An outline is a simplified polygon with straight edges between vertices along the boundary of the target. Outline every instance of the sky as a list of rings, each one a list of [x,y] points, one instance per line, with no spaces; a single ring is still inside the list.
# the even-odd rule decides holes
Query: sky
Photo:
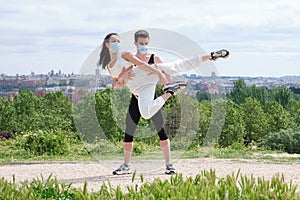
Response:
[[[53,69],[56,73],[60,70],[64,73],[79,73],[83,64],[92,52],[99,47],[106,34],[110,32],[116,32],[121,33],[134,30],[152,28],[174,31],[187,37],[194,41],[206,52],[226,48],[231,52],[230,57],[226,60],[221,60],[214,63],[220,76],[273,76],[277,77],[289,75],[300,75],[300,0],[253,0],[249,1],[233,0],[183,0],[179,1],[169,0],[160,1],[128,0],[121,1],[115,0],[33,0],[0,0],[0,74],[14,75],[16,74],[47,73]],[[188,48],[189,44],[181,44]]]

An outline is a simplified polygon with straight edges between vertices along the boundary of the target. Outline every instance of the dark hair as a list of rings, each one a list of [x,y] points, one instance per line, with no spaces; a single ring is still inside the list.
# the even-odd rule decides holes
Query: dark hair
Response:
[[[149,38],[150,39],[149,33],[145,30],[138,30],[136,33],[135,31],[134,38],[136,42],[138,39],[139,38]]]
[[[100,58],[97,65],[99,66],[102,65],[102,68],[105,69],[106,67],[110,62],[111,61],[109,51],[107,47],[106,48],[106,43],[108,43],[111,36],[113,35],[120,36],[116,33],[109,33],[104,39],[102,45],[102,49],[100,53]]]

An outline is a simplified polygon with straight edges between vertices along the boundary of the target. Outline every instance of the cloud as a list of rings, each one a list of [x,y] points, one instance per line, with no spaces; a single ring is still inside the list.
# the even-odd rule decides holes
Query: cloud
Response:
[[[143,28],[161,28],[176,31],[189,37],[194,40],[205,49],[212,49],[221,47],[226,47],[239,54],[248,53],[264,54],[266,57],[272,54],[281,55],[295,55],[295,52],[300,52],[298,45],[300,41],[298,36],[300,32],[300,4],[298,0],[242,1],[237,0],[227,1],[194,0],[180,1],[167,0],[163,1],[123,1],[113,0],[109,1],[89,0],[80,0],[76,1],[66,0],[62,1],[58,0],[46,1],[28,0],[24,1],[12,0],[3,2],[0,6],[0,43],[1,60],[7,62],[0,66],[0,71],[7,71],[11,68],[16,72],[20,67],[18,61],[12,58],[15,54],[25,62],[52,66],[55,60],[54,56],[59,55],[63,58],[57,59],[66,65],[80,67],[81,58],[85,56],[97,46],[108,32],[123,32]],[[63,57],[74,60],[64,62]],[[78,56],[72,59],[71,52]],[[4,57],[8,57],[12,60],[8,61]],[[43,58],[38,60],[37,55]],[[29,59],[30,55],[34,55]]]

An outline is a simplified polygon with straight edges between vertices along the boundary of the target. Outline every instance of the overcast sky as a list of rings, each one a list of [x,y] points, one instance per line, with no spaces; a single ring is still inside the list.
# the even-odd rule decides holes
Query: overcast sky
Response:
[[[226,1],[222,0],[188,0],[176,1],[172,0],[156,1],[150,1],[136,0],[132,1],[102,0],[10,0],[2,1],[0,5],[0,73],[11,74],[46,73],[53,69],[56,73],[60,69],[64,73],[78,73],[82,65],[91,52],[100,45],[104,36],[110,32],[124,32],[144,28],[155,28],[175,31],[188,37],[193,40],[207,52],[221,48],[226,48],[230,50],[231,56],[228,60],[215,62],[220,75],[243,76],[273,76],[300,75],[300,0],[253,0],[249,1],[233,0]]]

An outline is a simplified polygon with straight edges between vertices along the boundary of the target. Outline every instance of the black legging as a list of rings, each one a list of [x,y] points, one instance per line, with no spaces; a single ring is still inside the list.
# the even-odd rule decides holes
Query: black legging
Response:
[[[136,130],[138,122],[139,122],[141,115],[138,106],[138,100],[135,95],[132,94],[132,96],[129,108],[126,117],[126,126],[124,142],[132,142],[133,140],[134,134]],[[160,140],[164,140],[168,139],[164,126],[164,122],[162,109],[160,109],[151,119],[153,122],[159,136]],[[157,97],[155,93],[155,95],[155,100]]]

